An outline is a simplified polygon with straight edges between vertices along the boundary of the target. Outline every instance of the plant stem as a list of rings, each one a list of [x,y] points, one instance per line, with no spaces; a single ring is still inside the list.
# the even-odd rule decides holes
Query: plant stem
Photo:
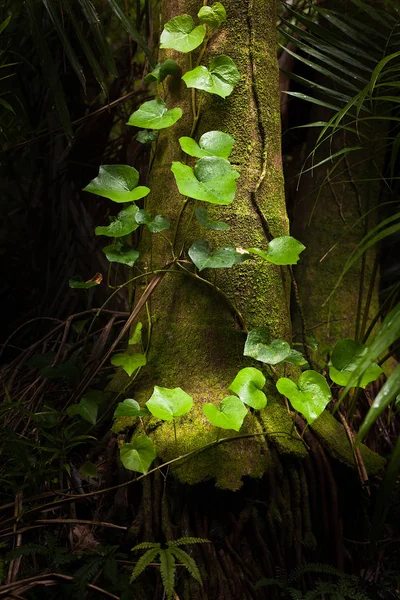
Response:
[[[176,429],[176,423],[175,418],[173,418],[173,422],[174,434],[175,443],[176,453],[178,454],[177,434]]]

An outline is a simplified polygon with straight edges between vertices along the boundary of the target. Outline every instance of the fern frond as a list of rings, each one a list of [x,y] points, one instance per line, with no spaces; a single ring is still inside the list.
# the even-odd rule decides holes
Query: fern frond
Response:
[[[153,547],[146,552],[146,553],[142,555],[136,564],[134,570],[133,568],[132,574],[130,580],[130,584],[144,571],[148,564],[152,562],[160,552],[160,547]]]
[[[174,547],[170,549],[170,550],[174,555],[185,567],[193,578],[196,579],[202,586],[202,580],[200,572],[194,559],[185,551],[178,547]]]
[[[293,583],[297,581],[306,574],[312,573],[321,574],[332,575],[341,578],[346,577],[346,574],[332,566],[327,564],[321,563],[308,563],[300,566],[291,571],[287,578],[288,584]]]
[[[176,540],[167,542],[167,546],[170,547],[174,547],[188,544],[207,543],[211,543],[210,540],[205,539],[201,538],[189,537],[183,537]]]
[[[292,600],[304,600],[304,596],[302,592],[299,590],[292,588],[288,587],[287,590],[287,592]]]
[[[257,589],[263,587],[271,586],[274,585],[280,588],[281,589],[286,589],[286,586],[281,582],[276,579],[270,579],[272,578],[268,579],[262,579],[258,581],[255,585],[256,590]]]
[[[174,592],[175,582],[175,576],[176,568],[175,559],[173,554],[171,550],[168,548],[160,550],[160,561],[161,565],[160,570],[162,581],[164,588],[167,600],[172,600]]]
[[[135,551],[143,549],[157,548],[158,550],[161,546],[161,544],[159,543],[145,542],[143,542],[135,546],[130,550]]]
[[[5,558],[7,562],[19,557],[30,556],[36,554],[44,556],[48,556],[48,547],[37,544],[26,544],[8,552]]]

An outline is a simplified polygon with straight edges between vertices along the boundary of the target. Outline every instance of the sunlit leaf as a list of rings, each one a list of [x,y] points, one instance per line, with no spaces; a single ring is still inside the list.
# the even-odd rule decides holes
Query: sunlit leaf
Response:
[[[140,209],[137,206],[133,204],[119,213],[114,221],[111,222],[110,225],[102,227],[96,227],[95,232],[96,235],[102,235],[115,238],[128,235],[137,229],[139,225],[135,218]]]
[[[135,217],[136,221],[139,225],[144,225],[148,228],[151,233],[157,233],[166,230],[170,228],[170,223],[166,218],[161,215],[156,215],[153,219],[149,213],[143,209],[138,211]]]
[[[114,414],[113,418],[126,417],[142,417],[148,415],[148,410],[141,408],[138,402],[133,399],[128,398],[118,404]]]
[[[144,197],[150,192],[149,188],[142,186],[137,186],[139,179],[139,173],[135,168],[127,165],[102,165],[99,169],[99,173],[97,177],[92,180],[83,190],[99,196],[105,197],[115,202],[120,203],[134,201]]]
[[[144,474],[147,472],[153,461],[156,457],[156,452],[151,439],[144,435],[142,435],[137,437],[130,443],[123,444],[120,450],[120,458],[123,465],[126,469]]]
[[[199,158],[206,156],[217,156],[227,159],[231,153],[235,141],[233,137],[226,133],[219,131],[209,131],[201,136],[198,143],[193,139],[189,137],[183,137],[179,138],[180,145],[183,151],[189,155]]]
[[[312,424],[324,410],[331,399],[331,391],[324,377],[320,374],[312,370],[308,370],[303,372],[300,376],[297,384],[288,378],[281,378],[277,381],[276,386],[279,392],[288,398],[294,409],[302,414],[306,419],[309,424]]]
[[[141,322],[138,322],[135,327],[134,331],[132,335],[129,339],[128,344],[131,345],[140,344],[142,339],[142,328],[143,326]]]
[[[234,264],[238,264],[248,259],[250,256],[239,252],[234,248],[230,248],[218,249],[213,252],[211,250],[208,242],[204,240],[198,240],[192,244],[188,251],[189,256],[193,262],[200,271],[206,268],[231,268]]]
[[[182,52],[190,52],[199,46],[203,42],[205,35],[205,28],[203,25],[195,26],[193,19],[190,15],[184,14],[175,17],[166,23],[160,37],[160,48],[173,49]]]
[[[180,119],[182,115],[182,109],[178,107],[168,110],[168,108],[164,101],[160,98],[156,98],[156,99],[143,103],[130,117],[127,125],[134,126],[141,128],[158,130],[170,127]]]
[[[332,352],[329,370],[330,379],[340,386],[346,386],[350,381],[360,359],[366,352],[366,346],[360,342],[355,341],[351,339],[342,339],[337,342]],[[373,381],[375,381],[384,371],[375,363],[369,366],[364,372],[361,378],[354,384],[364,388]]]
[[[232,429],[236,431],[239,431],[242,425],[247,412],[246,406],[243,403],[237,396],[227,396],[221,403],[220,408],[211,403],[203,404],[203,412],[211,424],[222,429]]]
[[[256,248],[246,248],[247,252],[257,255],[271,263],[278,265],[286,265],[297,264],[300,253],[306,248],[302,243],[290,236],[283,236],[272,239],[268,244],[267,250],[263,250]]]
[[[240,370],[229,387],[230,390],[238,395],[242,402],[250,406],[256,410],[260,410],[266,407],[267,401],[265,394],[261,391],[264,386],[266,381],[265,377],[261,371],[252,367],[247,367]]]
[[[150,412],[156,417],[163,420],[169,421],[178,416],[181,416],[187,413],[192,408],[193,402],[192,398],[179,387],[172,389],[155,386],[154,391],[150,399],[145,403]]]
[[[115,244],[104,247],[102,250],[105,255],[110,262],[115,262],[126,265],[132,267],[136,261],[139,256],[139,252],[129,245],[116,242]]]
[[[122,367],[125,372],[130,376],[139,368],[146,365],[146,359],[145,355],[141,354],[133,354],[119,353],[111,356],[111,364],[115,366]]]
[[[274,365],[284,361],[291,353],[290,345],[285,340],[276,340],[270,341],[270,332],[268,327],[258,327],[248,332],[244,350],[244,355],[249,356],[264,363]]]
[[[230,164],[227,160],[219,157],[203,157],[197,163],[194,170],[191,167],[180,162],[173,162],[171,169],[174,175],[180,193],[185,196],[219,205],[226,205],[231,204],[234,198],[236,190],[236,180],[240,175]]]
[[[221,2],[215,2],[210,6],[202,6],[198,13],[198,17],[201,23],[204,23],[215,29],[218,29],[222,23],[226,21],[227,17],[225,8]]]
[[[171,59],[167,59],[161,63],[158,63],[154,69],[145,77],[145,81],[148,82],[157,81],[157,84],[161,82],[169,75],[177,77],[181,77],[181,69],[175,61]]]
[[[225,55],[220,55],[212,60],[208,68],[202,65],[184,74],[182,78],[185,82],[188,88],[200,89],[219,96],[225,98],[231,94],[235,85],[240,81],[240,74],[233,60],[229,57]]]

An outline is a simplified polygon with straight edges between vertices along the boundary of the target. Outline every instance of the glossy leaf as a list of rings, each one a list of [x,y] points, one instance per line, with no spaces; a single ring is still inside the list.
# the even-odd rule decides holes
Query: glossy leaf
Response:
[[[141,354],[133,354],[119,353],[111,356],[111,364],[115,366],[122,367],[125,372],[130,376],[139,368],[146,365],[146,359],[145,355]]]
[[[292,352],[289,344],[283,340],[274,340],[270,343],[270,332],[268,327],[258,327],[248,332],[244,350],[244,355],[249,356],[264,363],[274,365],[284,361]]]
[[[74,404],[69,406],[66,411],[70,417],[78,415],[85,420],[94,425],[96,424],[98,411],[98,403],[92,398],[85,396],[80,401],[78,404]]]
[[[176,77],[181,77],[181,69],[175,61],[171,59],[167,59],[161,63],[158,63],[154,69],[145,77],[145,81],[148,82],[157,81],[157,83],[161,83],[169,74]]]
[[[324,377],[320,374],[312,370],[308,370],[303,372],[300,376],[297,384],[288,378],[281,378],[277,381],[276,386],[279,392],[288,398],[294,409],[302,414],[306,419],[309,424],[312,424],[321,414],[331,399],[331,391]]]
[[[145,404],[154,417],[164,420],[169,421],[178,416],[181,416],[189,412],[193,405],[193,401],[191,397],[179,387],[172,389],[155,386],[154,391],[150,399]]]
[[[115,262],[126,265],[132,267],[136,261],[139,256],[139,252],[129,245],[116,242],[115,244],[104,247],[102,251],[110,262]]]
[[[238,172],[234,170],[228,161],[222,158],[216,157],[203,157],[198,161],[194,170],[190,167],[180,162],[173,162],[171,169],[174,175],[180,193],[191,198],[208,202],[219,205],[226,205],[231,204],[234,198],[236,190],[236,180],[239,176]]]
[[[238,395],[242,402],[250,406],[256,410],[260,410],[266,407],[267,401],[265,394],[261,391],[264,386],[266,381],[265,377],[261,371],[252,367],[247,367],[240,370],[229,387],[231,391]]]
[[[136,136],[136,140],[141,143],[143,144],[147,144],[151,143],[157,139],[159,131],[152,131],[144,129],[144,130],[139,131]]]
[[[202,405],[203,412],[211,424],[222,429],[232,429],[236,431],[239,431],[242,425],[247,412],[246,408],[242,401],[237,396],[228,396],[222,402],[219,409],[215,404],[209,403]]]
[[[208,213],[206,208],[202,207],[198,207],[195,211],[196,218],[200,224],[204,227],[209,230],[217,230],[224,231],[229,229],[229,225],[227,223],[219,221],[215,221],[209,218]]]
[[[366,352],[366,346],[360,342],[355,341],[351,339],[342,339],[337,342],[333,350],[329,367],[329,374],[332,381],[341,386],[346,386],[350,381],[360,359]],[[365,370],[360,380],[357,380],[354,384],[364,388],[370,383],[378,378],[384,372],[375,362]]]
[[[140,473],[145,474],[148,470],[156,456],[156,452],[151,439],[144,435],[142,435],[137,437],[130,443],[123,444],[120,450],[120,458],[123,465],[126,469]]]
[[[234,248],[230,248],[218,249],[211,253],[210,247],[208,242],[204,240],[198,240],[192,245],[188,251],[189,256],[198,269],[201,271],[206,268],[231,268],[234,264],[238,264],[248,259],[248,255],[240,253]]]
[[[249,253],[257,255],[271,263],[278,265],[288,265],[297,264],[300,253],[306,248],[303,244],[291,236],[284,236],[275,238],[268,243],[268,246],[266,251],[256,248],[248,248],[246,249]]]
[[[292,349],[289,355],[285,358],[285,362],[287,362],[296,366],[303,366],[308,365],[307,361],[301,353],[297,351]]]
[[[226,21],[227,17],[225,8],[221,2],[215,2],[210,6],[202,6],[199,11],[197,15],[201,23],[204,23],[210,26],[211,28],[218,29],[222,23]]]
[[[135,217],[139,211],[139,208],[133,204],[119,213],[114,221],[111,222],[110,225],[102,227],[96,227],[95,232],[96,235],[102,235],[115,238],[128,235],[137,229],[139,225],[136,220]]]
[[[170,127],[180,119],[182,115],[182,109],[178,107],[169,110],[164,101],[160,98],[155,99],[144,103],[129,117],[128,125],[146,129],[153,129],[158,130]]]
[[[173,49],[182,52],[190,52],[199,46],[203,42],[205,35],[205,28],[203,25],[195,26],[193,19],[190,15],[185,14],[175,17],[166,23],[160,37],[160,48]]]
[[[184,152],[191,156],[199,158],[206,156],[217,156],[227,159],[231,153],[235,141],[233,137],[226,133],[219,131],[209,131],[201,136],[198,143],[190,137],[182,137],[178,139],[181,147]]]
[[[76,276],[72,277],[69,281],[69,286],[73,289],[89,289],[96,286],[100,284],[103,278],[101,273],[96,273],[90,280],[84,281],[81,276]]]
[[[400,392],[400,365],[399,363],[393,372],[384,384],[375,398],[361,426],[356,439],[356,444],[362,441],[362,440],[368,433],[371,428],[383,412],[396,397]]]
[[[142,340],[142,328],[143,326],[141,322],[138,322],[135,327],[134,331],[128,342],[129,345],[133,345],[140,344]]]
[[[115,202],[120,203],[134,201],[144,197],[150,192],[149,188],[142,186],[137,186],[139,179],[139,173],[135,168],[127,165],[102,165],[99,169],[99,173],[97,177],[92,180],[83,190],[99,196],[105,197]]]
[[[186,73],[182,78],[185,82],[188,88],[200,89],[219,96],[225,98],[231,94],[235,85],[240,81],[240,74],[233,60],[229,57],[225,55],[220,55],[212,60],[208,68],[202,65]]]
[[[140,225],[144,225],[153,233],[161,232],[170,228],[170,222],[161,215],[157,215],[153,220],[149,213],[142,209],[137,212],[136,217],[136,222]]]
[[[114,419],[120,417],[142,417],[148,414],[147,410],[141,408],[138,402],[133,399],[128,398],[118,404],[113,417]]]

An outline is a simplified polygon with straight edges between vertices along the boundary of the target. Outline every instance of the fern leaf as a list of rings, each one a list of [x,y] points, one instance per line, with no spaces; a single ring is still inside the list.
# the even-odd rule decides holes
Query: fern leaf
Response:
[[[171,550],[168,548],[160,551],[160,559],[161,565],[160,570],[163,584],[167,600],[172,600],[174,592],[175,582],[175,577],[176,567],[174,555],[173,555]]]
[[[26,544],[7,553],[5,558],[7,562],[20,557],[27,556],[31,556],[35,554],[46,556],[48,555],[48,547],[37,544]]]
[[[255,588],[258,589],[262,587],[265,587],[274,585],[280,588],[281,589],[286,589],[284,584],[276,579],[265,579],[267,578],[259,580],[255,585]]]
[[[133,568],[132,574],[130,579],[130,583],[135,580],[156,557],[160,552],[160,547],[153,547],[146,552],[146,553],[142,555],[136,564],[134,570]]]
[[[168,547],[175,547],[188,544],[207,543],[211,543],[210,540],[205,539],[201,538],[189,537],[182,537],[177,540],[173,541],[167,542]]]
[[[147,542],[143,542],[135,546],[130,550],[135,551],[143,549],[158,548],[158,550],[161,546],[161,544],[157,543]]]
[[[288,587],[287,590],[287,592],[292,600],[304,600],[304,598],[303,593],[299,590],[292,588]]]
[[[186,552],[180,548],[176,547],[172,547],[171,551],[177,559],[177,560],[181,562],[189,572],[191,576],[195,579],[202,585],[202,581],[200,572],[194,559]]]
[[[332,575],[341,578],[347,576],[345,574],[334,567],[330,565],[321,563],[309,563],[298,567],[291,571],[287,579],[288,583],[293,583],[298,580],[306,574],[312,573],[321,574]]]

